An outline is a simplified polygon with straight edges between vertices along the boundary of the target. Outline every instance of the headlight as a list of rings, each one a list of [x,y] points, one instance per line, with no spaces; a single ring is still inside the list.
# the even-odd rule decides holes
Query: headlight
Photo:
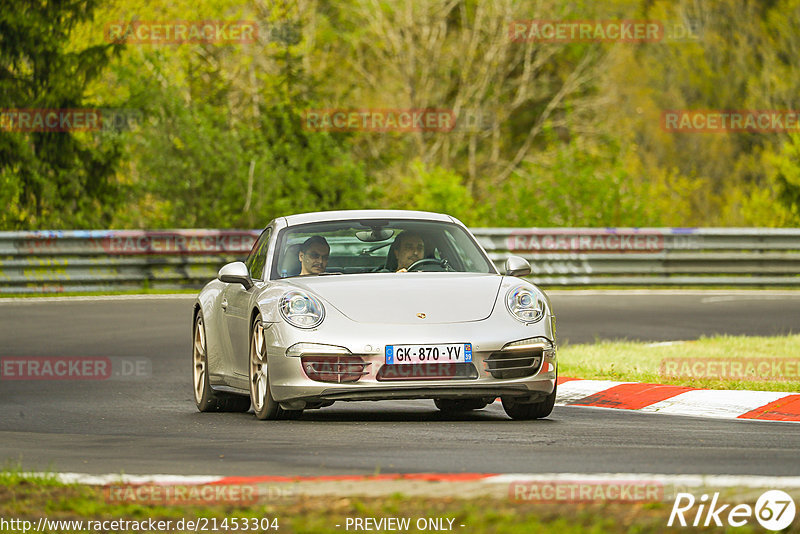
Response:
[[[521,322],[528,324],[537,322],[544,317],[546,310],[545,296],[539,291],[525,286],[518,286],[509,290],[506,296],[506,306],[511,315]]]
[[[303,328],[313,328],[321,324],[324,318],[324,308],[321,302],[314,297],[298,290],[293,290],[284,294],[279,305],[280,312],[284,319],[290,324],[296,327]]]

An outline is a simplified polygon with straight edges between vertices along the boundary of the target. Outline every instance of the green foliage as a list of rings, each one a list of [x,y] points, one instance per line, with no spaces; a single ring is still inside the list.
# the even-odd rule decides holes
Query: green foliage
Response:
[[[781,148],[781,153],[772,159],[775,172],[772,177],[777,184],[777,191],[787,218],[786,222],[795,225],[800,224],[800,134],[793,134]]]
[[[800,226],[800,135],[794,133],[778,149],[777,153],[770,149],[762,154],[759,162],[764,171],[764,178],[754,183],[748,184],[735,189],[729,194],[729,201],[725,204],[728,209],[732,206],[738,206],[738,220],[731,214],[730,219],[744,226],[783,227]]]
[[[134,107],[142,119],[128,132],[29,133],[0,131],[0,229],[100,227],[258,227],[274,216],[301,211],[369,207],[406,208],[450,213],[472,226],[800,226],[800,136],[780,133],[672,133],[661,128],[663,109],[797,109],[800,80],[798,63],[800,0],[762,2],[672,0],[551,3],[472,0],[452,3],[351,0],[336,2],[180,0],[166,4],[113,0],[96,5],[93,0],[17,2],[0,11],[0,108]],[[450,132],[311,132],[302,127],[303,112],[310,108],[424,108],[455,110],[460,127]],[[200,20],[249,20],[259,25],[259,39],[249,43],[111,45],[103,40],[106,23],[136,20],[151,21]],[[509,20],[659,20],[665,25],[666,39],[651,43],[524,43],[508,39]],[[487,119],[476,128],[462,127],[469,114]]]
[[[20,462],[6,460],[2,468],[0,468],[0,487],[13,487],[28,484],[35,484],[41,486],[65,486],[57,478],[53,472],[27,472],[23,470]]]
[[[227,122],[228,114],[213,106],[199,104],[189,109],[174,98],[164,101],[158,115],[145,126],[144,134],[133,141],[131,152],[140,158],[136,173],[142,177],[138,184],[141,196],[135,204],[140,211],[126,210],[118,216],[123,225],[158,227],[263,227],[272,217],[298,212],[361,207],[366,184],[365,171],[331,134],[302,131],[300,117],[288,106],[263,107],[256,129],[246,125],[233,126]]]
[[[476,204],[463,182],[463,178],[453,171],[437,166],[429,167],[418,159],[413,161],[407,171],[398,171],[397,176],[389,180],[376,194],[386,208],[441,212],[451,215],[469,225],[478,225],[482,223],[481,214],[476,211]]]
[[[573,140],[566,144],[555,142],[528,161],[504,185],[500,194],[496,195],[491,224],[497,226],[564,226],[581,227],[604,226],[644,226],[661,224],[658,213],[653,213],[649,192],[653,183],[641,179],[628,170],[621,150],[611,139],[599,146],[590,146],[577,140]]]
[[[666,21],[666,28],[689,27],[691,31],[686,38],[645,45],[635,51],[618,47],[611,54],[609,75],[603,86],[616,88],[617,92],[610,92],[614,112],[610,122],[612,129],[621,132],[632,132],[648,175],[656,175],[666,170],[677,173],[677,180],[689,179],[696,187],[676,207],[681,211],[690,210],[690,215],[678,225],[726,226],[762,225],[769,226],[791,226],[797,224],[790,196],[775,193],[782,185],[771,169],[773,163],[766,155],[779,151],[785,140],[783,133],[668,133],[659,127],[661,110],[797,110],[800,79],[797,62],[789,60],[800,44],[800,37],[793,22],[800,11],[800,2],[793,0],[766,3],[723,0],[699,3],[686,0],[660,0],[645,5],[644,17]]]
[[[76,227],[97,227],[106,224],[114,207],[120,200],[120,191],[113,179],[120,149],[113,138],[77,132],[17,132],[6,118],[6,127],[0,127],[0,200],[9,208],[0,212],[0,228],[8,229]],[[18,2],[7,5],[0,11],[0,109],[82,109],[98,107],[85,97],[88,87],[106,65],[115,46],[101,45],[70,49],[69,34],[75,26],[90,19],[96,2],[90,0],[73,2]]]

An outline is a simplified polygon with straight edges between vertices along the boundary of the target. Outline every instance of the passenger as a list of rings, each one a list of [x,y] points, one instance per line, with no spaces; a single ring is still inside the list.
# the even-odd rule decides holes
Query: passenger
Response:
[[[320,274],[325,272],[327,267],[330,251],[330,247],[325,238],[319,235],[315,235],[307,239],[301,246],[298,255],[301,265],[301,270],[300,275],[305,275]]]

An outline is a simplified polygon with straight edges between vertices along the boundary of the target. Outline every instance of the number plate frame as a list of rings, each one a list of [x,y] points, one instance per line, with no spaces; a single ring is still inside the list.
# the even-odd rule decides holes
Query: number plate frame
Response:
[[[461,363],[472,363],[472,343],[451,343],[449,344],[409,344],[385,345],[385,364],[390,365],[407,365]]]

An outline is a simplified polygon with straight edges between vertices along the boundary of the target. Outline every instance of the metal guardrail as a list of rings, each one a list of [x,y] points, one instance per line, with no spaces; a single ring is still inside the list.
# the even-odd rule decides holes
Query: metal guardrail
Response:
[[[666,228],[611,228],[605,229],[587,228],[554,229],[538,228],[498,228],[494,229],[473,229],[474,233],[496,264],[500,265],[509,253],[527,258],[532,266],[531,280],[546,287],[559,286],[607,285],[618,286],[634,285],[695,286],[800,286],[800,229],[726,228],[722,229]]]
[[[166,230],[162,231],[64,231],[0,232],[0,293],[56,293],[77,291],[88,292],[149,288],[154,289],[197,289],[216,276],[218,269],[225,263],[246,257],[259,234],[260,230]]]
[[[532,267],[531,280],[546,287],[571,286],[654,286],[800,286],[800,229],[733,228],[729,229],[630,228],[477,228],[471,230],[500,270],[508,255],[513,254],[528,258]],[[221,264],[246,257],[260,230],[167,230],[163,231],[66,231],[0,232],[0,293],[57,293],[69,291],[103,291],[146,288],[161,289],[198,288],[215,276]]]

